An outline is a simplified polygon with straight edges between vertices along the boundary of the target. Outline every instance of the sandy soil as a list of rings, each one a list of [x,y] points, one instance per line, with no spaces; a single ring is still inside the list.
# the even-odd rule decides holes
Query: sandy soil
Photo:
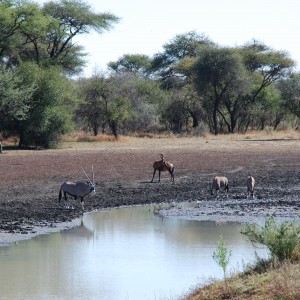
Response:
[[[78,202],[75,210],[64,209],[58,202],[58,194],[60,186],[65,180],[86,180],[81,168],[82,167],[91,175],[91,165],[95,168],[96,195],[85,197],[85,211],[118,206],[166,202],[180,203],[184,201],[197,202],[196,207],[185,209],[178,204],[168,210],[160,211],[164,215],[173,215],[201,220],[231,220],[244,222],[253,221],[271,214],[284,218],[300,218],[300,139],[294,139],[250,139],[234,136],[224,139],[186,138],[137,139],[129,138],[121,142],[87,143],[81,144],[69,143],[64,149],[23,151],[5,150],[0,156],[0,245],[21,239],[29,238],[40,233],[46,233],[77,225],[82,212]],[[153,160],[159,160],[159,153],[164,153],[166,159],[175,164],[175,184],[171,184],[169,174],[164,172],[160,183],[157,182],[157,176],[151,184]],[[208,193],[208,182],[216,175],[228,176],[230,193],[227,200],[221,192],[218,200]],[[255,199],[246,199],[245,179],[250,172],[257,180]]]

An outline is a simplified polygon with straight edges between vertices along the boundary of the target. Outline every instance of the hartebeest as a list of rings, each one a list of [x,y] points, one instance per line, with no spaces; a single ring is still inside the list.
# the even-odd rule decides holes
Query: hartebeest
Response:
[[[160,181],[160,176],[162,171],[167,171],[170,173],[171,177],[171,182],[175,183],[174,182],[174,165],[171,163],[164,160],[164,157],[162,153],[161,156],[161,160],[159,161],[155,161],[153,164],[153,170],[154,168],[153,176],[151,182],[153,182],[154,177],[157,170],[158,170],[159,174],[159,183]]]
[[[229,188],[228,184],[228,180],[227,177],[223,176],[216,176],[210,184],[210,191],[212,196],[214,193],[214,189],[216,192],[216,196],[218,196],[219,190],[222,186],[223,188],[224,186],[225,192],[226,197],[228,197]]]

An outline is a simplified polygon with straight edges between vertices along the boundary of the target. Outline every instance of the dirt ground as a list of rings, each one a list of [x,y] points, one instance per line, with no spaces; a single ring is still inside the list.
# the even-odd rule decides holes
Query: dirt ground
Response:
[[[247,221],[250,216],[265,216],[269,214],[285,217],[300,218],[300,138],[262,138],[258,139],[232,136],[231,138],[154,138],[127,138],[120,142],[86,143],[66,143],[63,149],[47,150],[4,150],[0,157],[0,246],[4,236],[10,235],[12,240],[14,236],[38,234],[41,229],[59,228],[60,224],[69,224],[83,214],[78,201],[76,209],[65,209],[58,202],[58,195],[61,184],[66,180],[85,180],[85,176],[81,168],[82,166],[91,177],[91,166],[95,169],[96,195],[85,197],[85,211],[112,207],[165,202],[176,203],[187,201],[198,201],[196,208],[188,211],[176,206],[162,214],[186,216],[190,218],[218,220],[222,219]],[[169,174],[163,171],[160,184],[157,177],[151,184],[153,162],[160,159],[160,153],[164,153],[165,159],[175,164],[175,183],[171,184]],[[229,196],[226,200],[221,193],[218,200],[211,196],[208,190],[208,182],[216,175],[226,175],[229,180]],[[247,199],[245,181],[248,174],[252,174],[256,180],[255,199]]]

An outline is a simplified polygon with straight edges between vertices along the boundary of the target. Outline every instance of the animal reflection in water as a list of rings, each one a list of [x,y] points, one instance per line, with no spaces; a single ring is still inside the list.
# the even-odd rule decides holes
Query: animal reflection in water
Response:
[[[64,239],[69,240],[80,237],[78,238],[89,240],[94,240],[95,235],[95,231],[93,228],[93,230],[87,227],[84,223],[83,219],[81,217],[81,221],[79,226],[64,231],[64,233],[62,236]]]
[[[69,208],[70,207],[68,201],[67,195],[73,196],[74,198],[72,208],[74,208],[75,201],[79,198],[81,199],[81,205],[83,210],[84,208],[84,202],[83,198],[87,195],[91,193],[95,194],[95,193],[94,172],[92,167],[93,180],[90,180],[85,171],[83,170],[88,180],[87,182],[83,182],[81,181],[75,182],[67,181],[62,184],[60,189],[59,196],[59,204],[60,202],[62,197],[62,193],[64,194],[65,204],[65,208]]]
[[[157,170],[158,170],[159,174],[159,183],[160,181],[160,176],[162,171],[167,171],[170,173],[171,177],[171,182],[175,183],[174,182],[174,165],[171,163],[164,160],[164,155],[162,154],[160,154],[161,160],[159,161],[155,161],[153,164],[153,170],[154,168],[153,176],[151,182],[153,182],[154,177]]]

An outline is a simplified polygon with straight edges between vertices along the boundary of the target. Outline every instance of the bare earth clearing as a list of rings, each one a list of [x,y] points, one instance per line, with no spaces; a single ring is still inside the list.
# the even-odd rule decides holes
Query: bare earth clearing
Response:
[[[251,139],[233,136],[222,139],[188,138],[173,138],[149,139],[127,138],[121,142],[85,143],[67,143],[64,149],[33,151],[5,151],[0,156],[0,245],[16,240],[29,238],[37,234],[74,226],[82,213],[79,202],[74,210],[63,209],[58,203],[58,194],[60,186],[65,180],[86,180],[81,168],[82,167],[90,174],[92,164],[95,171],[96,193],[94,197],[86,196],[85,201],[85,211],[118,206],[167,202],[199,201],[199,208],[182,209],[178,206],[169,210],[160,212],[164,215],[173,215],[202,220],[229,220],[245,222],[258,220],[270,214],[286,219],[300,218],[300,138],[287,139],[278,139],[270,137],[266,139]],[[166,159],[175,164],[175,184],[170,184],[170,175],[163,171],[161,181],[150,183],[152,176],[152,165],[154,160],[159,160],[159,153],[164,153]],[[229,196],[226,200],[221,193],[218,201],[208,193],[208,181],[216,175],[226,175],[229,180]],[[246,199],[245,179],[250,172],[256,179],[256,199]]]

